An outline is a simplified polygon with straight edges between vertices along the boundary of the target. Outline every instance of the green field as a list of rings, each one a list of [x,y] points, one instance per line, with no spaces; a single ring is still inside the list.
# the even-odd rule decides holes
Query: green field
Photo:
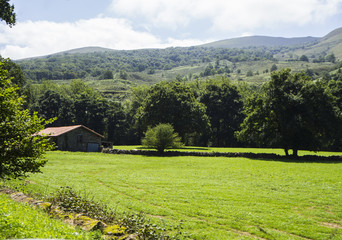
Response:
[[[106,203],[117,212],[144,212],[154,221],[160,224],[164,221],[173,225],[183,222],[184,230],[194,239],[342,239],[342,162],[320,162],[256,160],[244,158],[204,157],[156,157],[94,153],[48,152],[47,157],[49,161],[43,170],[43,174],[34,175],[26,180],[26,189],[47,195],[62,186],[70,186],[100,202]]]

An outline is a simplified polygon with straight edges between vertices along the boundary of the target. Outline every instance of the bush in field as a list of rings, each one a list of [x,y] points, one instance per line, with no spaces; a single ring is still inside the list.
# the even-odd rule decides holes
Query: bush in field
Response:
[[[157,149],[158,152],[163,153],[165,149],[170,148],[178,148],[182,146],[181,139],[178,135],[179,134],[175,133],[173,128],[171,124],[160,124],[152,128],[150,128],[146,131],[145,136],[142,141],[142,145],[152,148]]]

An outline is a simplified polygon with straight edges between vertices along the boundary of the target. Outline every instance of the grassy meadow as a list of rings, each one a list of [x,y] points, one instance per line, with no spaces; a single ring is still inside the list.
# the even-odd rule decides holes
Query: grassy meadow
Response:
[[[99,202],[105,203],[117,212],[143,212],[158,224],[168,223],[176,226],[181,222],[185,232],[193,239],[319,239],[342,239],[342,162],[323,162],[255,160],[244,158],[204,157],[156,157],[129,155],[116,155],[97,153],[75,153],[54,151],[47,153],[48,163],[43,169],[43,173],[33,175],[25,181],[26,190],[47,195],[62,186],[69,186]],[[280,149],[264,150],[259,151],[280,153]],[[218,150],[204,148],[203,151]],[[251,149],[245,151],[257,151]]]

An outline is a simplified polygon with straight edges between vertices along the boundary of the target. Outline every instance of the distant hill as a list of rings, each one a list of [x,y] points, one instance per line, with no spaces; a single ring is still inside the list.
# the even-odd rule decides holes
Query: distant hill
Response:
[[[308,56],[309,57],[314,55],[316,57],[320,55],[325,56],[325,55],[333,53],[336,57],[337,59],[341,60],[342,58],[342,28],[338,28],[328,34],[320,39],[318,43],[307,47],[303,49],[298,49],[297,51],[293,52],[298,55],[300,54],[304,54]]]
[[[86,47],[73,49],[68,50],[52,54],[45,56],[42,57],[49,57],[53,55],[71,54],[82,54],[93,53],[104,52],[115,51],[115,50],[107,48],[91,46],[90,47]]]
[[[226,48],[237,48],[260,47],[270,47],[289,46],[293,46],[316,42],[320,40],[320,38],[314,37],[306,37],[288,38],[278,37],[258,36],[251,36],[247,37],[241,37],[218,41],[201,45],[199,46],[203,47]]]
[[[310,37],[292,38],[257,36],[236,38],[219,41],[197,46],[187,47],[172,47],[161,49],[117,50],[98,47],[87,47],[70,50],[41,57],[20,60],[16,61],[22,69],[26,78],[32,82],[39,83],[45,80],[52,80],[64,83],[72,79],[82,79],[91,83],[103,92],[115,94],[125,92],[132,86],[142,84],[152,84],[162,81],[168,81],[176,79],[190,81],[194,79],[211,77],[217,75],[226,76],[233,80],[254,82],[261,83],[268,80],[271,67],[275,64],[278,69],[290,68],[296,71],[307,71],[316,78],[321,77],[324,72],[329,72],[335,63],[330,57],[333,52],[337,61],[342,59],[342,28],[338,28],[321,38]],[[308,61],[299,61],[304,53],[308,57]],[[112,74],[112,79],[107,79],[108,73]]]
[[[45,58],[49,58],[53,56],[65,55],[68,54],[84,54],[93,53],[97,53],[101,52],[101,53],[113,51],[117,51],[109,48],[97,47],[92,46],[90,47],[86,47],[73,49],[55,53],[50,54],[41,56],[33,57],[26,58],[17,60],[18,61],[23,61],[37,59]]]
[[[115,51],[115,50],[107,48],[97,47],[91,46],[93,47],[85,47],[81,48],[73,49],[66,51],[60,52],[63,53],[73,54],[76,53],[87,53],[100,52]]]

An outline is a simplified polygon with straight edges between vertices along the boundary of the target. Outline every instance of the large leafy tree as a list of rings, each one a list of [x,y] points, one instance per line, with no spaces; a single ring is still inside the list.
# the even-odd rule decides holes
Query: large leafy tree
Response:
[[[332,95],[333,96],[337,112],[340,114],[340,121],[337,125],[334,132],[334,142],[332,148],[334,150],[338,150],[338,151],[342,150],[342,80],[341,78],[337,78],[337,80],[332,80],[328,82],[328,88]]]
[[[72,103],[71,99],[63,95],[57,91],[51,90],[49,89],[42,94],[37,100],[36,109],[38,111],[40,116],[46,119],[57,117],[56,121],[51,126],[63,126],[73,124],[74,116],[74,112],[72,107]]]
[[[0,178],[16,178],[25,176],[28,173],[40,172],[40,168],[47,162],[43,157],[44,152],[51,147],[47,140],[42,137],[34,134],[36,133],[44,128],[44,124],[49,123],[46,121],[38,117],[35,113],[31,115],[28,110],[23,109],[24,98],[19,95],[17,86],[12,84],[8,71],[3,68],[4,63],[0,61]]]
[[[211,129],[211,141],[214,146],[235,146],[237,142],[234,135],[235,131],[239,130],[240,125],[242,122],[244,117],[242,113],[243,106],[242,99],[236,87],[230,83],[228,79],[223,79],[219,80],[211,80],[207,85],[203,95],[201,97],[201,102],[206,105],[206,113],[210,119]]]
[[[105,134],[108,140],[113,142],[116,145],[125,144],[127,134],[126,134],[129,128],[129,125],[127,121],[127,115],[121,103],[117,102],[108,102],[106,113],[105,123],[106,127]]]
[[[287,156],[289,148],[293,150],[293,155],[296,156],[299,149],[318,150],[328,146],[332,143],[334,129],[338,123],[337,115],[333,105],[333,99],[321,82],[314,82],[307,76],[303,73],[296,73],[292,74],[290,69],[282,70],[271,73],[271,80],[263,86],[262,91],[251,98],[246,105],[245,112],[247,116],[242,125],[242,130],[237,133],[238,139],[246,141],[253,142],[261,146],[280,147],[284,149]]]
[[[75,121],[74,119],[75,124],[82,124],[100,133],[104,133],[105,127],[104,120],[105,122],[106,112],[107,100],[102,97],[99,92],[94,89],[90,87],[80,80],[76,80],[71,82],[70,87],[71,97],[72,95],[73,106],[75,113]]]
[[[40,118],[35,113],[31,115],[28,110],[23,109],[24,99],[20,94],[24,92],[19,87],[23,86],[25,82],[21,71],[19,67],[9,60],[0,59],[0,148],[0,178],[14,178],[23,177],[30,173],[40,172],[40,168],[45,165],[46,161],[43,157],[44,152],[52,147],[46,138],[40,136],[35,134],[44,128],[44,125],[50,122]],[[14,10],[14,6],[9,4],[7,0],[0,0],[0,19],[4,20],[9,26],[13,26],[16,20]]]
[[[162,82],[157,84],[149,89],[147,96],[143,101],[138,113],[138,120],[144,132],[148,126],[154,126],[160,123],[170,123],[181,137],[183,141],[188,144],[199,144],[200,142],[204,143],[206,140],[201,139],[207,133],[209,125],[209,120],[205,112],[205,105],[196,100],[196,99],[192,90],[188,86],[183,83],[175,82]]]

